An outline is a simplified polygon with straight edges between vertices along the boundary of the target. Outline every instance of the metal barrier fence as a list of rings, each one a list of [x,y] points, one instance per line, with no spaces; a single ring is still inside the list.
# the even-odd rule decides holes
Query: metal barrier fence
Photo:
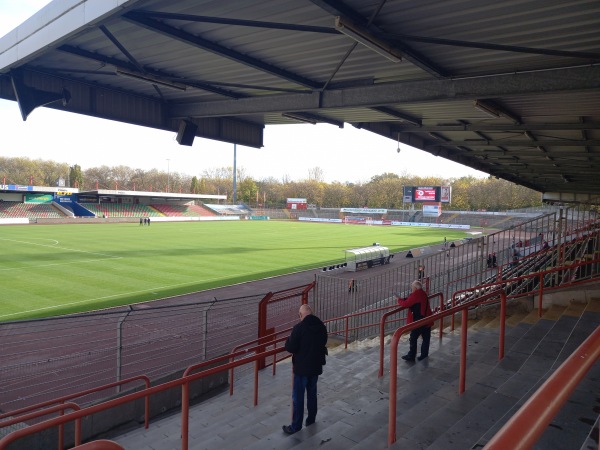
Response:
[[[153,380],[185,368],[192,364],[230,352],[233,345],[257,338],[258,304],[265,294],[255,296],[152,307],[142,304],[100,312],[37,320],[1,323],[0,372],[0,410],[9,411],[64,395],[145,373]],[[81,398],[81,404],[107,397],[105,392]]]
[[[598,216],[594,209],[585,205],[564,209],[522,222],[507,229],[488,234],[474,234],[473,238],[454,242],[454,246],[449,242],[413,251],[418,257],[408,259],[401,265],[383,273],[364,278],[357,273],[356,280],[320,273],[316,279],[315,304],[317,313],[323,320],[366,309],[394,305],[398,294],[405,298],[410,292],[410,282],[420,278],[429,293],[442,293],[445,299],[451,298],[454,292],[481,284],[497,273],[499,267],[508,265],[515,257],[522,258],[543,249],[546,242],[555,254],[552,259],[559,265],[565,264],[567,255],[564,250],[566,243],[589,233],[588,227],[597,220]],[[359,339],[373,334],[371,330],[354,331],[353,338]],[[599,242],[594,240],[592,253],[600,251]],[[396,254],[395,258],[403,258],[406,254]],[[333,333],[339,330],[329,329]],[[432,308],[439,306],[432,303]]]

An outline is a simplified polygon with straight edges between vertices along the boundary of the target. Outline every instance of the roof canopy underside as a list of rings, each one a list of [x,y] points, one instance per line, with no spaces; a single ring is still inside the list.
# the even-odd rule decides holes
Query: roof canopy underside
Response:
[[[24,119],[37,105],[166,130],[251,146],[261,148],[264,125],[309,122],[341,127],[348,124],[545,193],[600,194],[600,1],[574,0],[568,2],[468,0],[417,2],[409,0],[240,0],[234,1],[194,0],[56,0],[0,41],[0,98],[18,100]]]

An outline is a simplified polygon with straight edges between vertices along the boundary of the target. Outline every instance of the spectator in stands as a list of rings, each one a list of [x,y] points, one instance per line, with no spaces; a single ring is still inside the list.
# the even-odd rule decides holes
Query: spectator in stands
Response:
[[[450,248],[455,248],[456,246],[454,242],[453,242],[450,244]]]
[[[418,269],[418,278],[421,282],[424,279],[425,275],[425,267],[423,264],[419,264]]]
[[[423,289],[420,281],[416,280],[411,283],[412,293],[405,299],[398,297],[398,304],[402,307],[408,308],[408,313],[407,324],[417,321],[432,314],[427,295]],[[414,363],[417,351],[417,341],[420,335],[422,340],[420,356],[416,359],[420,361],[428,357],[431,333],[431,324],[428,324],[411,331],[409,342],[409,352],[401,358],[406,361]]]
[[[544,241],[542,249],[543,250],[545,251],[549,249],[549,245],[547,241]]]
[[[294,372],[292,397],[293,401],[293,415],[291,424],[281,427],[286,434],[293,434],[302,429],[304,412],[304,396],[306,391],[307,408],[308,414],[305,423],[306,427],[314,423],[317,415],[317,386],[318,376],[322,374],[325,363],[327,336],[327,329],[321,320],[313,314],[310,305],[304,304],[299,309],[300,322],[293,327],[292,331],[285,344],[286,350],[292,354],[293,374]]]
[[[497,267],[497,259],[495,251],[493,254],[492,252],[492,266],[493,268]]]
[[[519,261],[519,256],[520,256],[519,252],[515,249],[513,253],[511,267],[514,267],[518,265]]]
[[[348,292],[356,291],[357,289],[357,285],[356,280],[352,279],[351,279],[349,283]]]
[[[487,259],[487,268],[492,268],[492,257],[491,253],[489,253]]]

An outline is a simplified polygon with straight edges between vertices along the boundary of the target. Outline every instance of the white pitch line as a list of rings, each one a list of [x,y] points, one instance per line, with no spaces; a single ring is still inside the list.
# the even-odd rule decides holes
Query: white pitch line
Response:
[[[47,247],[54,249],[66,250],[79,253],[83,253],[93,255],[97,255],[109,258],[118,258],[108,254],[92,252],[81,250],[64,247],[58,247],[58,241],[53,241],[57,243],[54,245],[42,244],[25,241],[16,240],[12,239],[8,239],[0,238],[0,240],[25,244],[36,246]]]
[[[123,257],[116,257],[112,256],[114,257],[98,258],[86,260],[81,260],[61,263],[57,263],[38,265],[34,265],[18,267],[8,268],[0,268],[0,272],[17,271],[27,269],[25,270],[29,270],[44,267],[62,266],[76,264],[81,264],[86,263],[97,262],[106,260],[123,259]]]

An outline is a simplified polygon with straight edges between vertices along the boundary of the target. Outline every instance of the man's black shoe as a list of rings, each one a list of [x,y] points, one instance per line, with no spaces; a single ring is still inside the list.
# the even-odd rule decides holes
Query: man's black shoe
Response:
[[[402,356],[402,359],[408,362],[413,362],[415,361],[415,357],[407,354],[407,355]]]
[[[309,426],[315,423],[315,420],[312,420],[306,419],[305,424],[305,426]]]
[[[420,355],[417,359],[419,360],[417,361],[422,361],[424,359],[428,357],[428,355]]]
[[[296,432],[288,425],[283,425],[282,428],[284,432],[285,433],[289,435],[293,434]]]

